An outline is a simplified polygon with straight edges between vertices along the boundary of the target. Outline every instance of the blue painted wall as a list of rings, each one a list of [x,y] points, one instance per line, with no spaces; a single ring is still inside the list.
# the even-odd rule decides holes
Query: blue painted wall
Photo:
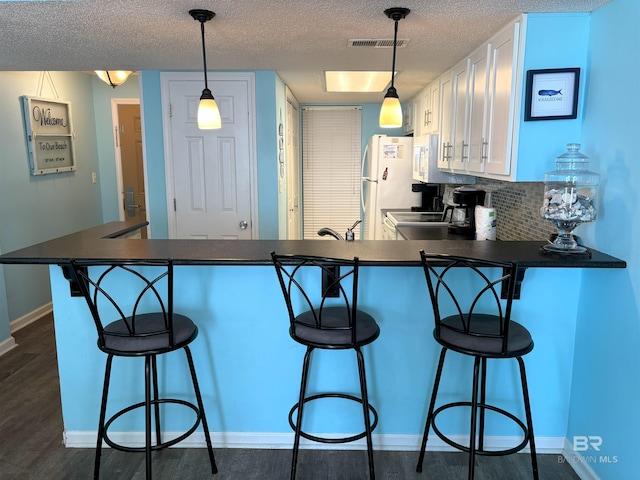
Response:
[[[578,142],[581,137],[582,120],[584,116],[584,102],[586,91],[585,81],[588,77],[587,54],[590,16],[586,14],[529,14],[527,18],[526,37],[525,41],[526,49],[524,63],[523,90],[526,85],[526,72],[530,70],[577,67],[581,69],[579,95],[578,118],[574,120],[534,121],[524,121],[524,110],[525,94],[521,100],[521,112],[519,126],[518,161],[517,181],[542,181],[545,172],[555,169],[555,158],[566,150],[566,144]]]
[[[640,3],[636,0],[615,0],[591,14],[589,42],[589,77],[585,85],[587,93],[581,140],[584,152],[591,157],[591,169],[602,173],[599,218],[595,223],[580,227],[586,243],[628,261],[628,268],[623,271],[584,271],[579,304],[568,438],[572,443],[574,436],[597,436],[603,441],[599,451],[592,448],[578,452],[585,458],[581,466],[590,467],[601,480],[637,479],[639,466],[636,444],[640,423],[638,396],[640,389],[640,306],[640,247],[637,239],[640,234],[640,216],[635,205],[640,195],[640,165],[638,151],[640,92],[638,88],[640,39]]]
[[[51,80],[41,72],[0,72],[0,126],[0,208],[0,247],[6,252],[30,245],[103,223],[102,218],[101,185],[91,183],[91,173],[100,171],[97,145],[91,76],[80,72],[49,72]],[[23,95],[43,97],[70,101],[75,134],[76,171],[40,176],[30,175],[19,97]],[[7,307],[10,320],[15,320],[50,302],[49,280],[46,267],[32,266],[6,265],[5,270]],[[0,334],[6,330],[6,326],[0,329]]]
[[[273,267],[176,267],[176,310],[188,315],[198,322],[200,334],[193,348],[211,429],[216,432],[291,433],[286,419],[289,408],[295,403],[304,348],[291,340],[288,334],[288,319]],[[418,446],[439,349],[432,337],[433,320],[422,273],[420,268],[372,267],[361,269],[359,305],[380,320],[381,337],[364,350],[367,363],[370,399],[381,415],[377,434],[409,434],[412,449]],[[537,347],[526,358],[536,432],[542,445],[561,448],[568,421],[577,303],[581,272],[577,269],[529,269],[526,275],[523,298],[514,305],[514,315],[532,331]],[[95,430],[105,355],[95,348],[95,335],[83,298],[70,298],[68,283],[56,265],[51,270],[64,422],[67,435]],[[357,372],[353,352],[317,352],[310,388],[316,391],[330,386],[349,392],[358,392]],[[522,414],[521,399],[511,393],[519,390],[517,363],[513,362],[490,362],[489,397]],[[139,380],[142,364],[134,359],[122,359],[115,362],[111,393],[116,403],[123,402],[141,387]],[[461,355],[451,355],[441,389],[443,398],[450,399],[471,382],[472,363]],[[326,412],[317,414],[309,424],[310,430],[340,432],[356,431],[359,414],[357,410],[327,420]],[[171,391],[190,392],[183,374],[185,367],[183,356],[176,352],[161,377],[170,380]],[[444,431],[461,434],[469,427],[461,417],[452,417],[441,424]],[[492,435],[516,435],[500,422],[488,421]],[[187,418],[175,415],[170,429],[186,422]],[[553,281],[563,285],[562,289],[548,289]],[[247,292],[251,292],[251,301],[247,302]]]
[[[102,209],[102,218],[105,223],[119,220],[119,212],[121,196],[117,189],[117,174],[115,160],[115,147],[112,117],[112,99],[116,98],[131,99],[139,99],[139,76],[133,75],[123,84],[114,89],[100,80],[97,76],[91,76],[95,121],[97,147],[99,167],[97,174],[101,187]]]

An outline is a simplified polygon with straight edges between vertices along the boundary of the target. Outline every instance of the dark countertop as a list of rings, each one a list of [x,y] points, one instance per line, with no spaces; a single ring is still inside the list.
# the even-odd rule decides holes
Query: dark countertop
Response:
[[[516,261],[523,267],[626,268],[626,262],[593,249],[591,258],[584,255],[569,255],[545,254],[539,249],[545,242],[527,241],[463,241],[446,239],[395,241],[355,241],[351,242],[331,240],[183,240],[114,238],[131,232],[145,225],[126,222],[113,222],[1,255],[0,264],[62,264],[74,259],[106,261],[113,260],[134,260],[173,259],[176,265],[262,265],[271,264],[270,251],[342,258],[359,257],[362,265],[377,266],[419,266],[419,250],[423,249],[428,252],[472,257],[496,261]]]

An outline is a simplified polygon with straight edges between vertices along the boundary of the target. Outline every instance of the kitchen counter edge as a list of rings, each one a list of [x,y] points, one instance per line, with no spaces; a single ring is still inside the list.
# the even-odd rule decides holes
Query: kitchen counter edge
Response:
[[[546,254],[540,248],[546,242],[536,241],[466,241],[444,240],[373,241],[301,240],[211,240],[118,238],[126,235],[146,225],[147,223],[111,222],[105,224],[0,255],[0,264],[64,264],[74,259],[105,261],[172,259],[176,265],[265,265],[271,263],[270,252],[275,251],[280,254],[302,254],[341,258],[359,257],[362,265],[373,266],[416,266],[420,264],[418,252],[422,249],[429,253],[438,253],[498,261],[516,262],[522,267],[601,268],[626,268],[625,261],[595,250],[590,255]]]

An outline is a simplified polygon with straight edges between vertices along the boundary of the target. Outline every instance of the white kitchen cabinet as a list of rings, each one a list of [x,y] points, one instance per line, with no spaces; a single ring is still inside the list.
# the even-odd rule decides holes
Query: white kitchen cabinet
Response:
[[[403,132],[406,134],[410,134],[414,132],[414,120],[413,105],[414,103],[412,99],[402,103],[403,125]]]
[[[449,172],[453,170],[451,165],[453,146],[452,142],[453,138],[453,70],[450,70],[439,77],[440,92],[440,101],[439,105],[440,111],[440,136],[438,162],[437,161],[438,168]]]
[[[440,85],[439,80],[436,79],[425,88],[421,93],[421,105],[420,103],[421,113],[419,121],[421,126],[421,134],[436,133],[439,131],[440,89]]]
[[[468,101],[469,112],[468,119],[468,157],[465,171],[475,173],[483,173],[488,152],[488,143],[487,138],[488,124],[487,119],[488,101],[489,61],[491,49],[491,44],[482,46],[471,55],[470,62]]]
[[[440,109],[441,151],[438,167],[444,170],[492,178],[509,177],[516,156],[515,152],[518,92],[517,88],[520,71],[520,46],[523,17],[519,17],[469,56],[440,78]]]
[[[414,138],[423,134],[422,128],[422,124],[420,121],[421,113],[422,109],[421,105],[422,99],[422,91],[415,95],[412,100],[413,123],[414,129],[413,127],[413,132]]]
[[[488,120],[487,157],[484,172],[491,175],[511,175],[512,163],[518,158],[514,147],[517,116],[517,83],[521,59],[519,59],[521,27],[521,21],[516,21],[504,29],[493,38],[490,43],[490,61],[488,99]]]
[[[469,145],[468,136],[468,110],[469,63],[470,64],[468,57],[453,68],[453,91],[452,95],[453,101],[452,131],[451,142],[453,146],[450,166],[454,172],[465,172],[468,156],[468,149]]]

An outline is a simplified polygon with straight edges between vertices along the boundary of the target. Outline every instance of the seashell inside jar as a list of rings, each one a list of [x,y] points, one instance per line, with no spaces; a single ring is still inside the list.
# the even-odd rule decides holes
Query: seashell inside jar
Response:
[[[597,187],[599,183],[599,175],[586,169],[588,164],[587,157],[579,152],[580,144],[568,144],[566,153],[556,159],[557,170],[547,173],[544,178],[545,187],[543,204],[540,210],[541,217],[552,222],[558,230],[558,234],[554,242],[543,247],[546,251],[574,253],[585,253],[587,249],[577,244],[572,233],[575,228],[582,223],[595,221],[597,214],[596,202],[597,198]]]

